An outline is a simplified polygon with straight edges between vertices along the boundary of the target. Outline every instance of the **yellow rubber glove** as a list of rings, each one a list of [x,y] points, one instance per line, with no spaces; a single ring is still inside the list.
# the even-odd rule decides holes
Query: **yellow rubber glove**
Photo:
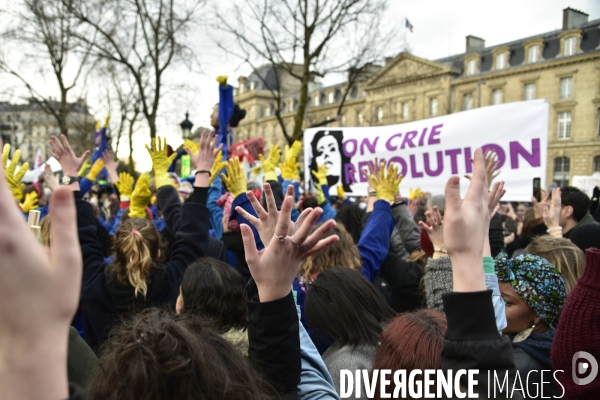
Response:
[[[219,84],[223,86],[227,86],[227,84],[228,76],[218,76],[216,79]]]
[[[346,197],[346,193],[343,187],[344,186],[340,184],[336,186],[337,194],[339,199],[345,199]]]
[[[119,175],[119,182],[113,183],[118,190],[121,196],[121,201],[127,201],[131,199],[133,188],[134,178],[129,173],[125,172],[121,172]]]
[[[104,161],[102,158],[98,158],[94,163],[85,177],[87,179],[93,182],[95,182],[98,175],[102,170],[105,166]]]
[[[328,184],[327,175],[327,168],[323,165],[318,165],[318,167],[317,171],[311,171],[314,178],[318,181],[318,185],[326,185]]]
[[[281,155],[281,148],[276,144],[271,145],[268,158],[267,157],[266,161],[262,154],[259,154],[259,158],[262,164],[262,167],[265,172],[265,181],[278,181],[275,169],[279,162]]]
[[[7,166],[8,157],[10,153],[10,144],[4,144],[2,159],[7,183],[12,193],[15,200],[20,201],[23,197],[24,184],[19,184],[19,183],[29,168],[29,163],[25,162],[23,163],[17,172],[15,172],[21,156],[21,152],[18,148],[14,153],[9,166]]]
[[[107,115],[104,122],[104,127],[107,128],[109,124],[110,118],[110,114],[107,114]]]
[[[299,141],[295,141],[292,146],[286,145],[284,151],[283,163],[280,163],[279,166],[281,170],[282,178],[286,180],[294,180],[299,177],[299,164],[297,161],[298,156],[302,146]]]
[[[199,144],[192,141],[193,140],[187,139],[186,139],[183,144],[183,148],[186,149],[190,149],[193,155],[197,155],[199,150]]]
[[[326,198],[321,186],[319,185],[318,184],[316,190],[316,194],[317,200],[319,205],[323,204],[326,200]]]
[[[411,201],[414,200],[420,197],[424,197],[425,195],[422,191],[420,187],[417,187],[414,191],[411,187],[410,189],[408,198],[410,202]]]
[[[212,185],[217,176],[221,173],[222,169],[228,165],[228,161],[223,161],[223,152],[220,150],[217,154],[211,168],[211,174],[209,178],[209,185]]]
[[[234,158],[228,161],[226,168],[227,175],[221,173],[221,179],[225,184],[227,188],[232,194],[235,198],[241,194],[246,192],[247,188],[245,173],[240,163],[238,158]]]
[[[371,174],[369,178],[371,186],[375,189],[378,199],[387,201],[391,203],[394,201],[396,192],[398,191],[398,186],[402,179],[402,175],[398,175],[398,167],[394,165],[390,165],[386,172],[385,167],[385,162],[380,163],[379,176],[375,174]]]
[[[91,166],[91,164],[88,158],[86,158],[83,163],[82,166],[79,171],[78,174],[79,177],[83,177],[86,173],[86,172]]]
[[[149,203],[152,197],[152,194],[149,188],[147,176],[145,174],[140,176],[140,177],[136,183],[135,188],[132,193],[129,209],[129,217],[136,218],[146,218],[146,212],[145,210]]]
[[[147,144],[146,147],[152,159],[155,184],[157,190],[163,186],[174,185],[168,174],[168,170],[172,163],[177,156],[175,152],[170,156],[167,156],[167,146],[166,137],[161,146],[161,138],[158,137],[152,140],[152,149]]]
[[[38,196],[37,192],[34,191],[29,193],[25,196],[24,202],[19,205],[24,213],[28,213],[29,211],[34,210],[38,208]]]

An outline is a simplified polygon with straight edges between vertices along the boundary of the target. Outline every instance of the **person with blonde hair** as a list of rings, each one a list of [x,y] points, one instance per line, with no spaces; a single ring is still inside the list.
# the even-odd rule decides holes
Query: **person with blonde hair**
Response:
[[[122,222],[115,235],[114,247],[115,259],[110,263],[105,262],[96,233],[96,224],[92,204],[82,200],[78,181],[74,180],[68,186],[75,193],[79,238],[84,267],[81,302],[83,307],[83,318],[86,340],[96,353],[106,340],[111,329],[125,313],[152,307],[174,305],[179,293],[179,283],[185,270],[190,263],[204,255],[208,244],[209,213],[206,204],[209,181],[209,173],[218,150],[214,146],[214,135],[202,134],[197,154],[190,154],[192,163],[197,171],[191,201],[179,206],[181,224],[175,235],[175,241],[171,247],[168,261],[163,260],[165,252],[161,250],[160,236],[153,223],[146,218],[146,209],[151,197],[147,177],[142,175],[135,186],[129,208],[129,218]],[[147,148],[153,161],[154,183],[158,191],[176,191],[167,171],[173,160],[167,154],[166,139],[163,143],[152,140],[152,148]],[[62,143],[54,136],[50,144],[66,175],[76,175],[82,159],[75,156],[66,138],[62,137]],[[161,210],[176,209],[163,204]]]
[[[557,238],[547,235],[535,238],[525,250],[526,253],[536,255],[546,259],[560,272],[564,279],[567,297],[575,285],[579,277],[583,274],[584,267],[586,262],[585,255],[577,246],[567,239],[561,238]]]

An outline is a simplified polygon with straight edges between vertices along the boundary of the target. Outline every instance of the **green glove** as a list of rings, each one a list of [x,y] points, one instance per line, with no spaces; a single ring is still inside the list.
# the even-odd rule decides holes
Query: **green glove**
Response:
[[[232,158],[228,163],[226,169],[227,175],[221,173],[221,177],[227,188],[232,194],[235,198],[241,194],[246,192],[247,188],[245,173],[240,163],[238,158]]]
[[[129,209],[129,217],[136,218],[146,218],[146,212],[145,210],[149,203],[152,197],[152,194],[149,188],[147,175],[141,175],[136,184],[131,196],[130,204]]]
[[[281,156],[281,148],[277,145],[271,145],[268,158],[265,160],[262,154],[259,154],[260,161],[265,172],[265,181],[278,181],[277,176],[275,170]]]
[[[151,140],[152,148],[146,147],[152,159],[155,182],[156,189],[169,185],[173,185],[173,183],[169,176],[168,171],[169,168],[178,154],[174,153],[170,156],[167,156],[167,146],[166,137],[163,141],[163,145],[161,147],[161,137],[156,138]]]
[[[20,149],[17,149],[13,155],[10,165],[7,166],[8,157],[10,153],[10,145],[5,143],[3,150],[2,159],[7,183],[12,193],[15,200],[20,201],[23,197],[24,184],[19,184],[19,183],[29,168],[29,163],[24,162],[16,173],[15,171],[20,160],[21,154]]]
[[[312,171],[312,174],[318,182],[319,185],[326,185],[328,184],[327,175],[327,168],[323,165],[318,165],[318,167],[317,171]]]
[[[90,169],[90,170],[86,176],[86,179],[91,180],[89,181],[95,182],[97,176],[102,170],[105,166],[104,162],[102,158],[98,158],[94,163]]]
[[[134,178],[130,174],[126,172],[121,172],[119,175],[119,182],[113,183],[120,193],[121,197],[121,201],[129,201],[131,197],[133,189]]]
[[[398,175],[398,167],[394,165],[389,166],[386,173],[384,161],[380,164],[379,175],[373,174],[369,177],[371,185],[375,190],[378,198],[379,199],[387,201],[391,203],[394,201],[396,192],[398,191],[398,187],[402,179],[402,175]]]
[[[28,213],[29,211],[34,210],[38,208],[38,196],[37,192],[34,191],[27,194],[23,203],[20,204],[21,208],[24,213]]]

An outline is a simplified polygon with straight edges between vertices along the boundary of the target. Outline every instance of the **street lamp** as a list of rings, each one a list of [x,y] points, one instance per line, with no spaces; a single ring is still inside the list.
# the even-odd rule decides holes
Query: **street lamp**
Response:
[[[180,123],[180,126],[182,130],[182,135],[183,139],[186,139],[190,137],[193,124],[188,118],[190,113],[186,112],[186,117],[184,121]]]

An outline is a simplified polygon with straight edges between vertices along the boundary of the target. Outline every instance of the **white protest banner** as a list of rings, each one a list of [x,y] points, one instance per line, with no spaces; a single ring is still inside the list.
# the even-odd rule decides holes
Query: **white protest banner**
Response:
[[[595,187],[600,186],[600,174],[595,174],[592,176],[573,176],[572,181],[572,186],[577,187],[589,196],[593,198],[593,191]]]
[[[336,193],[335,186],[342,184],[347,194],[354,196],[366,196],[368,191],[367,177],[362,173],[376,157],[381,161],[396,163],[404,177],[401,184],[401,194],[408,197],[409,189],[419,187],[425,192],[442,195],[448,178],[453,175],[461,176],[461,189],[464,195],[469,184],[464,175],[472,173],[472,158],[475,150],[480,147],[498,152],[501,173],[497,180],[504,180],[507,193],[504,200],[519,201],[531,201],[533,178],[538,177],[544,182],[546,173],[549,104],[545,99],[531,101],[517,102],[480,108],[468,111],[397,125],[370,127],[312,128],[304,131],[305,182],[313,180],[311,173],[320,165],[326,165],[331,195]]]

